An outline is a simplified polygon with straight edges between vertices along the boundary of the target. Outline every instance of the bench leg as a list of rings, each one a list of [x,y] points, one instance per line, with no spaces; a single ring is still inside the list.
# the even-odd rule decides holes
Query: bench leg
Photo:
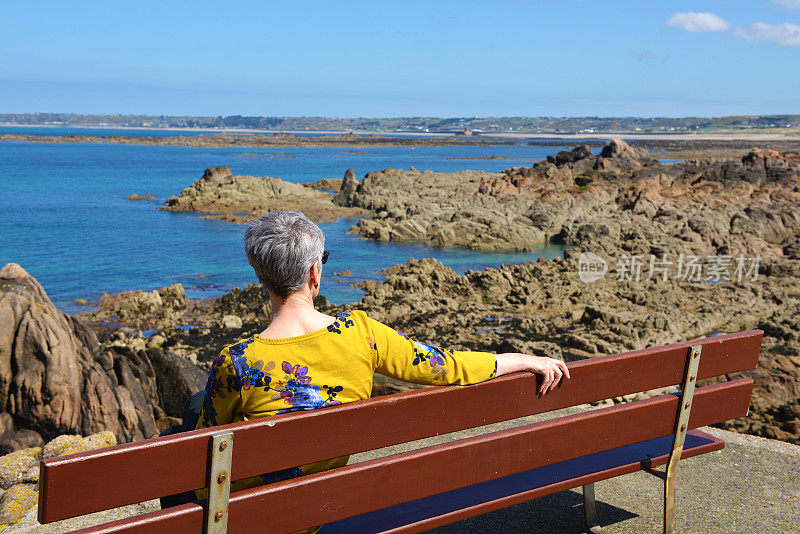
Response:
[[[586,524],[589,532],[593,534],[607,534],[605,530],[598,524],[596,517],[596,506],[594,488],[594,483],[590,483],[583,486],[584,507]]]
[[[670,476],[668,473],[664,480],[664,524],[664,534],[675,534],[675,528],[676,496],[676,476]]]

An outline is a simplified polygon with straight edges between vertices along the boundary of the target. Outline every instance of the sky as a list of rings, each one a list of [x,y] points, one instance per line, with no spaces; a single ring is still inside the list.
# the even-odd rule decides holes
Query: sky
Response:
[[[389,117],[408,116],[664,116],[668,117],[800,113],[800,0],[623,1],[619,0],[353,1],[219,1],[51,2],[31,0],[24,2],[0,1],[0,113],[45,112],[109,114]]]

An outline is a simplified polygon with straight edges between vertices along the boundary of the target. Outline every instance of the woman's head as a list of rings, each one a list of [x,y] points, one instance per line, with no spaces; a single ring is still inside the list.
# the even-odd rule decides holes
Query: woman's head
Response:
[[[324,249],[324,236],[320,228],[301,212],[273,212],[254,220],[246,230],[244,241],[247,257],[259,280],[265,287],[278,296],[285,298],[291,293],[300,289],[308,283],[312,269],[317,261],[321,262]]]

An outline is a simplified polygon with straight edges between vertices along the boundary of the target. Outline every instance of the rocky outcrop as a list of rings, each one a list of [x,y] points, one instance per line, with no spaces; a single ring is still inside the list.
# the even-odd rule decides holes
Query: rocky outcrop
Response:
[[[353,169],[347,169],[338,192],[333,199],[334,204],[341,206],[351,206],[358,186],[358,182],[355,176]]]
[[[156,435],[159,420],[182,413],[171,404],[183,406],[189,395],[202,388],[203,381],[172,359],[159,355],[150,356],[143,346],[139,351],[126,346],[102,348],[95,334],[80,322],[56,309],[39,283],[17,264],[7,264],[0,272],[0,422],[3,426],[0,448],[7,451],[23,446],[37,445],[60,434],[90,434],[105,430],[111,431],[119,441],[130,441]],[[168,394],[172,395],[165,410],[160,399]],[[175,385],[175,376],[185,377],[183,386]],[[169,377],[170,384],[166,384],[163,377]]]
[[[29,510],[36,506],[38,498],[39,466],[40,461],[63,455],[94,450],[111,446],[117,443],[114,433],[105,431],[83,438],[79,435],[62,435],[42,447],[28,448],[0,457],[0,512],[0,530],[21,520]]]
[[[251,134],[241,135],[219,134],[208,134],[147,137],[143,136],[102,136],[80,135],[59,136],[19,134],[0,134],[0,141],[59,143],[103,143],[137,145],[152,145],[243,148],[248,147],[279,148],[290,147],[318,148],[325,147],[382,147],[457,146],[491,146],[512,144],[512,141],[482,137],[468,138],[461,136],[409,136],[357,135],[352,133],[338,134],[327,134],[319,136],[302,136],[281,132],[270,134]]]
[[[500,352],[523,352],[573,360],[705,337],[715,332],[733,332],[760,327],[765,333],[758,368],[747,374],[756,380],[749,417],[723,424],[728,428],[800,444],[800,333],[800,316],[797,312],[797,300],[800,294],[800,267],[796,261],[774,259],[771,268],[755,281],[720,283],[689,283],[679,280],[617,281],[612,274],[592,283],[582,282],[577,275],[580,249],[567,251],[565,258],[532,262],[458,274],[432,259],[416,260],[385,270],[385,282],[364,282],[365,297],[352,307],[364,309],[373,317],[422,340],[433,340],[451,347]]]
[[[338,191],[341,187],[344,179],[334,178],[325,178],[327,179],[322,179],[315,182],[305,183],[301,184],[306,187],[319,190],[330,191]]]
[[[440,247],[453,246],[467,247],[478,250],[529,250],[545,242],[546,236],[502,200],[479,194],[480,183],[489,173],[470,171],[446,174],[426,171],[386,169],[380,172],[371,172],[356,186],[354,181],[346,180],[336,199],[346,205],[368,210],[373,214],[371,219],[361,219],[353,229],[367,238],[383,241],[412,241]]]
[[[311,218],[317,220],[333,220],[339,217],[354,215],[361,212],[356,209],[350,209],[335,205],[330,194],[297,184],[270,177],[234,176],[228,167],[206,168],[204,176],[182,191],[180,195],[170,197],[161,209],[170,211],[224,214],[227,221],[243,222],[271,211],[302,211]]]
[[[436,246],[461,246],[484,250],[528,250],[548,241],[570,245],[586,244],[608,252],[621,248],[632,252],[657,253],[676,235],[684,242],[682,246],[697,254],[782,256],[784,247],[790,254],[800,229],[800,219],[794,207],[800,199],[797,185],[800,174],[800,156],[756,149],[740,158],[717,160],[693,160],[663,166],[645,150],[632,147],[620,140],[612,140],[596,155],[585,145],[561,152],[531,167],[510,168],[501,173],[465,172],[447,174],[389,169],[368,175],[359,183],[351,181],[347,191],[339,191],[337,202],[371,211],[371,219],[361,219],[352,230],[375,240],[414,241]],[[649,235],[649,246],[638,251],[624,244],[627,235]]]
[[[119,323],[135,329],[156,328],[160,329],[179,325],[187,311],[188,302],[182,283],[169,286],[150,291],[140,290],[123,292],[116,294],[103,294],[96,304],[98,309],[94,311],[80,314],[77,316],[94,322]]]
[[[379,173],[368,173],[360,183],[346,180],[334,200],[340,204],[369,210],[373,216],[369,219],[361,219],[353,229],[365,237],[382,241],[413,241],[435,246],[460,246],[480,250],[530,250],[547,242],[560,231],[560,224],[578,215],[589,213],[615,200],[609,191],[593,192],[583,191],[596,179],[608,174],[658,166],[645,150],[632,148],[622,141],[616,139],[604,147],[605,155],[595,156],[587,146],[580,146],[570,151],[563,151],[530,168],[513,168],[500,173],[468,171],[453,173],[436,173],[388,169]]]

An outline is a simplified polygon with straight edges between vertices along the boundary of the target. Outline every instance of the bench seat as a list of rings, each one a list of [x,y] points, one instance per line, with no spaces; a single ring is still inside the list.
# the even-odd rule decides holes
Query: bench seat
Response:
[[[417,532],[576,487],[666,463],[673,443],[674,435],[669,435],[564,461],[485,482],[355,516],[326,525],[321,529],[320,534],[371,533],[388,531],[397,532]],[[685,458],[725,448],[723,440],[694,429],[687,434],[681,457]]]

